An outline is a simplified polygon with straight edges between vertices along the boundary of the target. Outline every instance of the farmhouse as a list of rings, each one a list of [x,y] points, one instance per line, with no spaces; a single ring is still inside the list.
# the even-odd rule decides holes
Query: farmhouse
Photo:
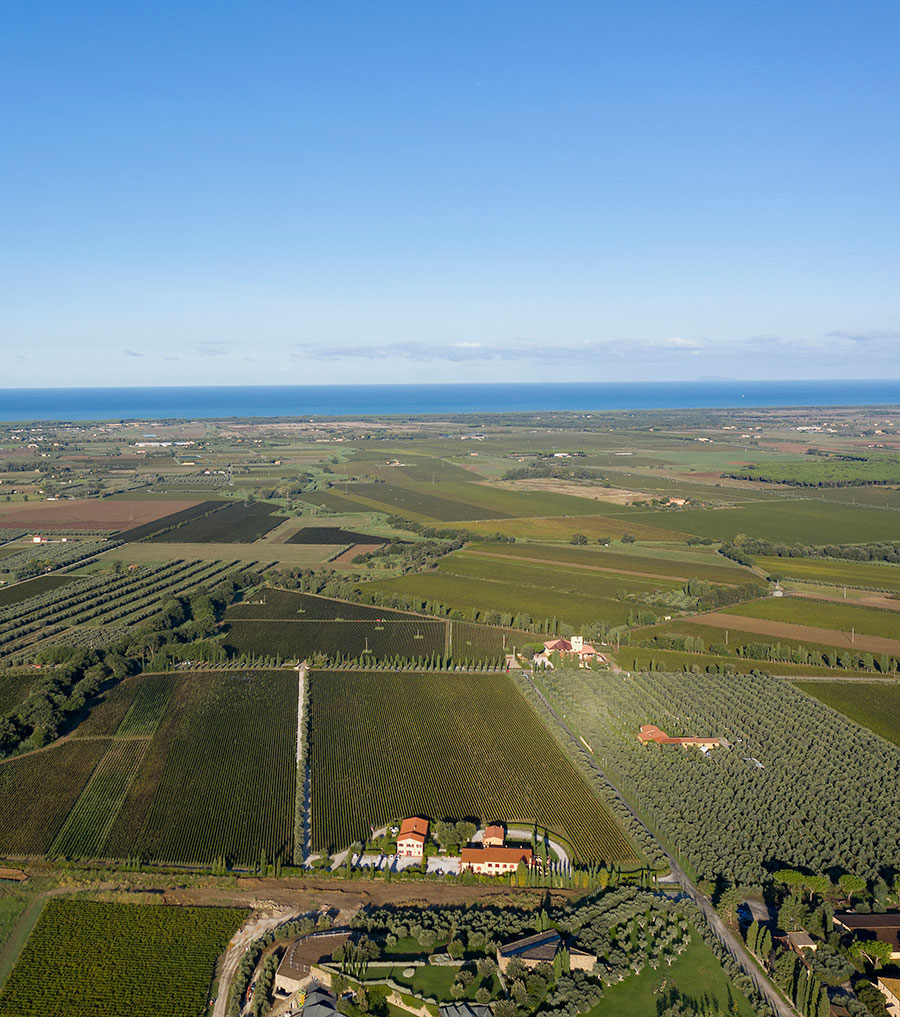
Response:
[[[333,1017],[337,1014],[335,998],[330,992],[317,985],[305,997],[302,1013],[303,1017]]]
[[[669,736],[657,726],[652,724],[643,724],[637,736],[643,746],[651,742],[659,744],[670,744],[679,745],[685,748],[694,747],[700,748],[703,753],[720,746],[721,740],[717,737],[690,736],[686,737],[673,737]]]
[[[554,930],[548,930],[513,942],[497,949],[497,959],[499,970],[503,975],[513,959],[518,959],[528,968],[534,968],[543,963],[552,964],[556,956],[565,946],[558,932]],[[576,949],[569,949],[570,967],[575,970],[590,971],[594,966],[597,958],[593,955]]]
[[[483,1004],[461,1002],[461,1003],[444,1004],[439,1007],[439,1013],[440,1017],[492,1017],[493,1011],[489,1005]]]
[[[551,654],[555,652],[565,659],[570,658],[577,659],[578,666],[587,666],[593,659],[606,660],[591,644],[585,642],[583,636],[573,635],[570,639],[560,638],[544,642],[544,650],[533,658],[535,664],[547,667],[552,667]]]
[[[461,851],[460,871],[469,871],[489,875],[498,875],[515,871],[521,862],[530,866],[534,864],[533,854],[531,848],[523,847],[465,847]]]
[[[482,839],[483,847],[503,847],[505,840],[505,830],[503,824],[491,824],[486,827]]]
[[[277,994],[289,995],[301,988],[309,981],[312,966],[331,956],[333,952],[349,938],[349,932],[340,932],[329,935],[314,934],[295,941],[288,946],[277,969],[274,982],[274,988]]]
[[[884,1002],[888,1013],[893,1017],[900,1017],[900,978],[890,977],[879,977],[877,983],[879,989],[885,998]]]
[[[417,858],[421,859],[424,855],[424,846],[428,835],[429,827],[428,820],[418,817],[403,819],[397,838],[397,856],[407,858]]]
[[[834,914],[834,925],[843,931],[852,932],[859,940],[878,940],[889,944],[891,948],[890,960],[895,961],[900,960],[900,912],[877,914],[860,914],[846,912]]]

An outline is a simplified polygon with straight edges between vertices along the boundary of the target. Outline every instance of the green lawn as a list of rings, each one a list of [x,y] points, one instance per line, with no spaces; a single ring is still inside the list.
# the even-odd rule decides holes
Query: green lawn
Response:
[[[813,682],[798,684],[801,691],[817,699],[889,741],[900,746],[900,683],[844,681],[829,682]]]
[[[600,1003],[588,1012],[587,1017],[646,1017],[658,1013],[658,1005],[668,991],[676,990],[683,999],[698,1001],[705,999],[716,1003],[720,1013],[753,1017],[753,1010],[746,998],[735,988],[717,960],[693,927],[689,947],[670,966],[663,964],[655,971],[647,965],[639,976],[631,975],[623,981],[607,987]]]

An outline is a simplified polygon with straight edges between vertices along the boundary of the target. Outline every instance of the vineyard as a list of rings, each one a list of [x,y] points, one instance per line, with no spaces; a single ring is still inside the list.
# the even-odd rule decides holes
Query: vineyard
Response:
[[[386,543],[387,538],[345,530],[339,527],[304,527],[288,538],[287,543],[306,544],[340,545],[357,543],[371,545]]]
[[[313,849],[342,849],[392,819],[419,814],[435,819],[466,818],[536,823],[558,832],[573,844],[580,860],[634,860],[635,850],[510,680],[504,675],[314,672],[310,680],[310,748]]]
[[[27,581],[4,587],[0,591],[0,609],[12,605],[66,585],[74,581],[73,577],[61,575],[50,575],[37,577]]]
[[[237,865],[256,865],[263,850],[269,860],[291,857],[296,780],[297,675],[289,672],[209,672],[168,679],[176,682],[161,722],[150,741],[102,853],[110,858],[140,855],[163,862],[205,864],[223,856]],[[140,704],[137,697],[121,723],[120,732],[150,727],[159,704],[154,691]]]
[[[838,681],[834,682],[805,682],[798,686],[802,691],[864,726],[888,741],[900,746],[900,684],[880,682],[874,683]]]
[[[278,506],[258,502],[247,504],[241,502],[228,504],[213,511],[182,523],[174,528],[161,532],[157,532],[147,538],[152,543],[160,542],[171,543],[251,543],[261,537],[284,521],[284,517],[275,515]]]
[[[856,632],[892,639],[900,639],[900,612],[888,609],[870,608],[846,603],[791,597],[781,597],[762,600],[724,609],[722,613],[740,615],[734,622],[739,625],[742,617],[753,618],[847,632],[854,628]]]
[[[612,780],[639,806],[654,826],[700,876],[712,878],[719,874],[747,884],[764,878],[767,864],[787,865],[821,873],[834,868],[866,875],[900,863],[900,827],[894,793],[900,776],[900,751],[779,679],[759,676],[640,673],[625,681],[619,673],[556,670],[540,676],[545,693],[591,745]],[[642,747],[635,736],[641,724],[661,723],[670,735],[709,735],[726,739],[728,744],[707,754],[665,746]]]
[[[202,1017],[206,1014],[217,958],[247,914],[241,909],[153,906],[52,899],[47,904],[0,994],[0,1012],[6,1017],[148,1017]]]
[[[227,503],[221,501],[207,500],[187,507],[122,531],[118,535],[119,539],[125,542],[131,543],[143,540],[154,535],[169,531],[182,524],[204,516],[221,508]]]

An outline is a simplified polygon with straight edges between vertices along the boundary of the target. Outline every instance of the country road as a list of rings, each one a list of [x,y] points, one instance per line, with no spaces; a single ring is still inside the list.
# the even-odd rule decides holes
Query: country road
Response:
[[[669,866],[672,881],[678,883],[703,913],[717,938],[732,956],[779,1017],[797,1017],[797,1011],[788,1003],[758,966],[740,938],[727,927],[716,912],[708,898],[697,889],[677,862],[638,816],[595,759],[581,744],[577,737],[544,695],[529,673],[525,672],[523,676],[528,680],[537,695],[555,720],[568,735],[591,767],[611,789],[639,825],[657,843]]]

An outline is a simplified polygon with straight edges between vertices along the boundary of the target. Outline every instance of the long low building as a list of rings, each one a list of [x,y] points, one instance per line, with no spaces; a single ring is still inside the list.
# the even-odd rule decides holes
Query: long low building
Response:
[[[641,744],[647,744],[652,742],[658,744],[671,744],[686,747],[697,747],[704,751],[720,746],[721,740],[717,737],[694,736],[680,737],[673,737],[668,735],[657,726],[653,724],[643,724],[637,736]]]
[[[498,966],[501,973],[505,973],[509,965],[515,958],[528,968],[534,968],[542,964],[552,964],[557,955],[566,946],[557,930],[550,929],[515,941],[498,948],[497,953]],[[597,961],[595,956],[582,950],[568,948],[570,969],[588,971],[592,970]]]
[[[891,948],[890,959],[894,961],[900,960],[900,912],[862,914],[843,912],[833,915],[834,925],[844,931],[853,933],[860,940],[873,939],[888,943]]]
[[[461,850],[460,871],[470,871],[482,874],[497,875],[515,871],[522,862],[529,866],[534,864],[533,852],[530,847],[466,847]]]

